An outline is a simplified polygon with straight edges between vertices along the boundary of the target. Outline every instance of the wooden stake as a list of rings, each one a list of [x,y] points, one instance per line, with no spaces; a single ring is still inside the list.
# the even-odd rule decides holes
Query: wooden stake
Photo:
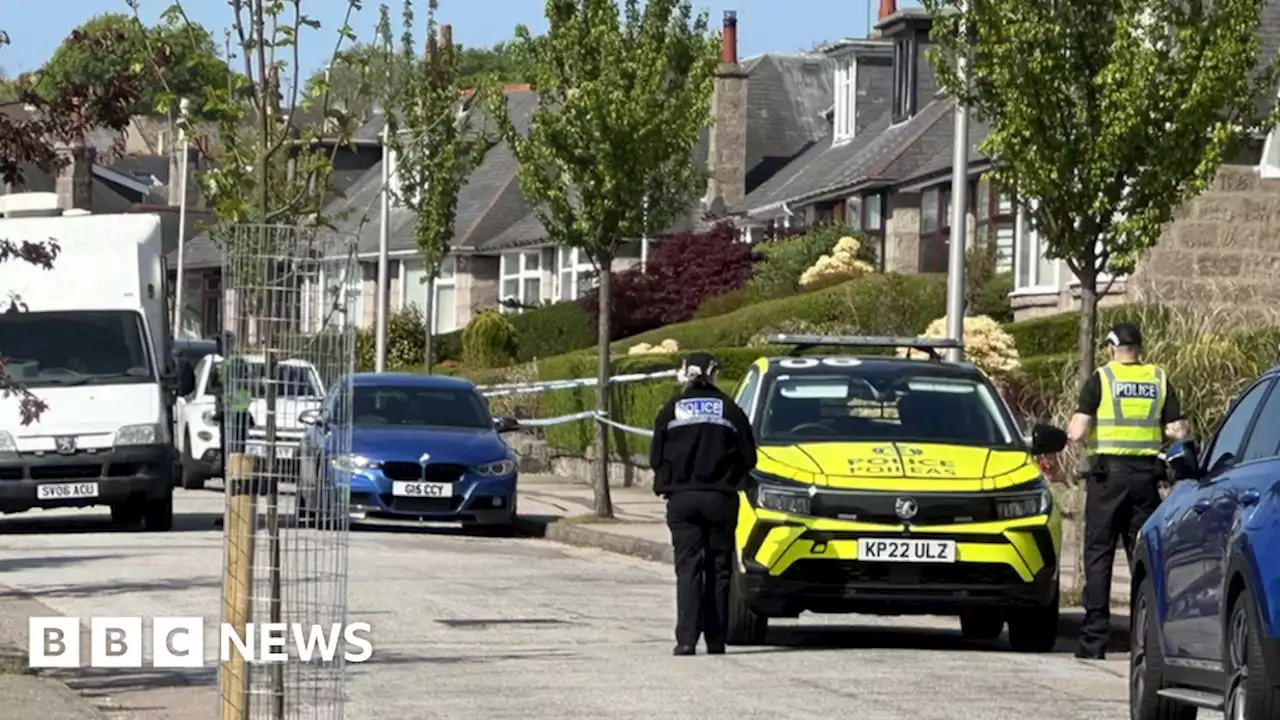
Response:
[[[224,544],[226,555],[223,585],[223,621],[229,624],[241,638],[246,638],[246,630],[252,616],[253,565],[256,523],[255,497],[252,485],[252,458],[245,453],[229,453],[226,460],[226,491],[228,495],[224,525]],[[250,711],[249,702],[249,666],[239,655],[233,652],[220,666],[221,720],[248,720]]]

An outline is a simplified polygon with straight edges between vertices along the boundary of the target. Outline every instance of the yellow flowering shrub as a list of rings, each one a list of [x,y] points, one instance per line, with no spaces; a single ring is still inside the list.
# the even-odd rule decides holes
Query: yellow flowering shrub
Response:
[[[830,253],[822,256],[809,268],[802,273],[800,282],[802,288],[833,277],[852,277],[864,273],[874,272],[874,268],[867,262],[858,258],[860,247],[858,240],[854,237],[846,236],[838,241]]]
[[[965,359],[978,367],[989,376],[996,380],[1007,377],[1021,366],[1014,338],[989,316],[964,317],[964,330],[963,335]],[[931,338],[947,338],[945,316],[932,321],[922,335]],[[902,347],[898,352],[899,357],[909,357],[913,351]],[[916,350],[917,355],[923,352]]]
[[[673,354],[679,351],[679,343],[673,339],[667,338],[657,345],[653,345],[643,342],[633,346],[628,350],[628,355],[657,354]]]

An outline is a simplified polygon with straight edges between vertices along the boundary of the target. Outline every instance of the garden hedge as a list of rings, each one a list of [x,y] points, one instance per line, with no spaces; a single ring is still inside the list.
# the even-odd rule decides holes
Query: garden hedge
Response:
[[[1078,345],[1079,311],[1071,311],[1007,324],[1005,328],[1014,338],[1020,356],[1024,358],[1076,351]],[[1157,334],[1167,319],[1165,314],[1171,311],[1149,306],[1123,305],[1099,309],[1097,325],[1099,344],[1110,325],[1120,322],[1133,322],[1139,325],[1145,335]]]
[[[540,307],[517,314],[503,315],[516,330],[516,363],[526,362],[535,358],[545,358],[592,346],[596,343],[596,328],[587,312],[579,302],[561,302]],[[435,353],[439,361],[460,361],[462,357],[462,334],[465,328],[436,336],[434,342],[440,349]]]

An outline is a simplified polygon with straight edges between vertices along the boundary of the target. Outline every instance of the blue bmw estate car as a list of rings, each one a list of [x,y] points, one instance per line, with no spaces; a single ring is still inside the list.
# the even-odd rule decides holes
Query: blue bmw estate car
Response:
[[[509,530],[515,526],[517,507],[517,458],[500,434],[518,426],[511,418],[492,418],[485,399],[470,381],[449,377],[386,373],[359,373],[342,377],[329,394],[322,409],[303,413],[299,418],[307,427],[300,449],[303,467],[298,488],[298,513],[301,520],[314,515],[341,494],[349,492],[351,518],[462,523],[465,528]]]
[[[1224,712],[1227,720],[1275,720],[1280,717],[1280,365],[1266,373],[1239,396],[1202,454],[1193,442],[1175,444],[1166,455],[1176,483],[1171,493],[1140,531],[1133,556],[1131,630],[1130,703],[1133,720],[1190,720],[1201,708]]]

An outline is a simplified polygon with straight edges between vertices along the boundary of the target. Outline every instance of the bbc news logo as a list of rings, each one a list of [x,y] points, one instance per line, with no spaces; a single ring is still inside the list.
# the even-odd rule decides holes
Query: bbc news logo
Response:
[[[342,658],[349,663],[364,663],[372,656],[371,629],[368,623],[313,625],[298,623],[248,623],[242,635],[231,624],[221,623],[219,627],[219,659],[225,662],[237,656],[250,664],[284,663],[292,660],[334,662],[342,645]],[[144,633],[144,620],[140,617],[93,617],[89,626],[89,668],[142,668],[148,634],[150,638],[151,668],[192,668],[205,666],[205,619],[200,617],[157,617],[151,620],[150,633]],[[34,668],[76,668],[82,665],[80,619],[75,617],[29,617],[28,664]]]

